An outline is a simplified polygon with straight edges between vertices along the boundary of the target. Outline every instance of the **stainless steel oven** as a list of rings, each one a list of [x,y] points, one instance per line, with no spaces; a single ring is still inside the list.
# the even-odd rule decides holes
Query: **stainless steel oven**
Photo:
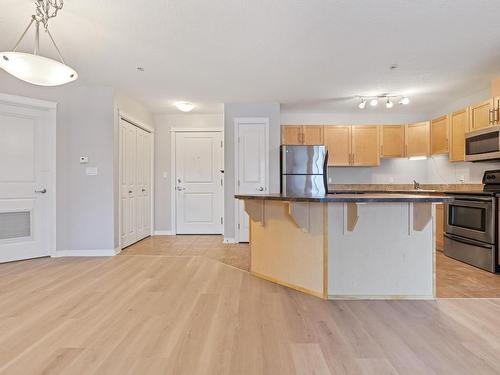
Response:
[[[445,219],[446,233],[488,243],[494,243],[496,231],[495,225],[496,201],[495,197],[483,196],[463,196],[457,195],[452,202],[446,204],[446,215]]]
[[[495,273],[497,265],[497,229],[496,225],[497,219],[497,199],[494,194],[486,194],[480,195],[454,195],[453,201],[445,205],[445,224],[444,253],[448,256]]]

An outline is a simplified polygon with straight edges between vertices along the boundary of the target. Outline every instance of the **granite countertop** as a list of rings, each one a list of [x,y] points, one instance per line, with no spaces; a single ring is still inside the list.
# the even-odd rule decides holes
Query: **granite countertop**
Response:
[[[361,203],[376,202],[384,203],[399,202],[412,202],[423,203],[427,202],[438,203],[445,203],[453,200],[453,197],[449,196],[434,194],[403,194],[378,192],[376,193],[370,193],[356,194],[342,193],[328,194],[321,196],[289,196],[281,194],[255,195],[249,195],[241,194],[235,195],[235,198],[240,199],[265,200],[290,201],[299,202],[320,202],[325,203],[334,202],[357,202]]]

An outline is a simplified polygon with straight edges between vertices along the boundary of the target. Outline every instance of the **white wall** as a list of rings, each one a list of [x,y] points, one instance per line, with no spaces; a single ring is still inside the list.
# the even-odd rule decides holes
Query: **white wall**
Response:
[[[56,148],[57,198],[57,250],[71,250],[114,249],[113,222],[113,91],[110,87],[92,87],[80,86],[75,83],[59,87],[37,87],[18,80],[4,73],[0,77],[0,90],[5,93],[57,102],[57,144]],[[85,176],[85,165],[78,164],[81,154],[89,157],[89,166],[98,167],[98,176]]]
[[[171,162],[171,128],[219,128],[222,130],[224,125],[223,118],[223,113],[219,114],[166,114],[154,116],[155,130],[155,230],[163,232],[172,230],[171,215],[171,183],[172,179]]]
[[[279,177],[280,173],[279,156],[280,134],[280,107],[279,103],[224,103],[224,127],[225,131],[224,135],[225,143],[225,184],[224,197],[225,201],[224,214],[224,237],[231,240],[235,235],[235,219],[234,214],[235,210],[234,187],[235,176],[234,163],[234,133],[235,118],[242,117],[264,117],[269,118],[269,160],[270,168],[269,172],[270,178],[270,193],[278,193],[280,189],[280,181]]]

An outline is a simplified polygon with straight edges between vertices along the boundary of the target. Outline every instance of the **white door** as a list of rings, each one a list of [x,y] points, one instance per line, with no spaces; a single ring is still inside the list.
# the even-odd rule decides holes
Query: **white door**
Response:
[[[269,120],[266,118],[258,118],[256,119],[236,119],[236,140],[237,148],[236,152],[237,156],[236,167],[237,173],[236,192],[240,194],[266,194],[268,191],[269,150],[268,139],[268,132]],[[237,201],[236,206],[236,236],[238,242],[249,242],[249,221],[248,216],[244,210],[244,206],[243,201]]]
[[[152,165],[151,152],[151,134],[121,118],[120,121],[120,150],[121,180],[120,184],[121,216],[121,243],[122,247],[126,247],[150,235],[151,233],[151,169]]]
[[[222,132],[177,132],[175,142],[175,167],[176,211],[176,234],[221,234],[223,221],[222,216],[223,179],[221,170],[223,157],[222,146]]]
[[[55,146],[52,127],[54,121],[48,111],[19,106],[4,104],[0,104],[0,262],[5,262],[47,256],[53,251],[54,238],[52,199],[55,199],[52,182],[55,171],[52,164]]]

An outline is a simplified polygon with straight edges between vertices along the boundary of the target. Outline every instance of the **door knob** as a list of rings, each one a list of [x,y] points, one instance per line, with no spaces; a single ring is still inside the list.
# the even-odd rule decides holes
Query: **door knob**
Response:
[[[178,186],[177,185],[176,190],[181,191],[185,190],[187,188],[185,188]]]
[[[130,189],[128,193],[131,194],[134,192],[131,190]]]
[[[143,188],[143,189],[140,190],[143,192],[145,192],[147,190]]]
[[[36,190],[34,191],[35,193],[44,194],[47,192],[46,188],[41,189],[43,190]]]
[[[257,188],[258,191],[262,191],[265,189],[262,187]]]

